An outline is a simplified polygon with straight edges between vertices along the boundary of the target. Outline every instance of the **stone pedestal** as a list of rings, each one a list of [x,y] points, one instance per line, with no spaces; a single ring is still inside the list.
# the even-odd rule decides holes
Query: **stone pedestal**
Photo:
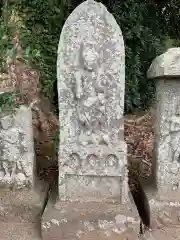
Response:
[[[97,227],[101,219],[109,224],[115,222],[115,217],[120,211],[121,207],[126,206],[128,212],[129,203],[127,171],[126,144],[124,141],[124,124],[123,120],[124,106],[125,72],[125,55],[123,38],[121,31],[114,18],[101,3],[93,1],[85,1],[76,8],[66,21],[61,33],[58,51],[57,69],[59,100],[60,133],[59,154],[59,200],[52,211],[55,211],[55,220],[48,207],[44,213],[42,223],[43,239],[77,239],[78,231],[83,231],[86,221],[91,225],[95,232],[94,239],[98,238],[99,232],[103,232],[104,238],[106,234],[106,230]],[[107,231],[107,239],[112,239],[111,231]],[[83,217],[83,212],[87,212],[87,216]],[[59,206],[59,214],[57,206]]]
[[[179,201],[180,173],[180,48],[172,48],[166,52],[155,59],[151,65],[148,71],[148,78],[154,78],[156,82],[156,111],[155,134],[155,148],[156,162],[157,192],[157,197],[162,200],[173,201]]]
[[[81,239],[98,239],[102,240],[107,239],[121,239],[120,237],[125,237],[128,231],[132,233],[132,237],[133,236],[137,237],[139,230],[139,218],[137,212],[128,210],[126,207],[119,204],[100,203],[94,202],[84,203],[76,202],[64,202],[60,201],[53,205],[49,204],[43,216],[42,223],[42,236],[44,240],[51,240],[49,239],[57,240],[72,239],[70,240]]]

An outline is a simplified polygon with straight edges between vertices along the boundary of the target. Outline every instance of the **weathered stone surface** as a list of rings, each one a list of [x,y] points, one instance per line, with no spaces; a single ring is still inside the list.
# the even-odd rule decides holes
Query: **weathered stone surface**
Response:
[[[47,210],[46,218],[43,218],[42,231],[42,235],[43,239],[48,240],[52,239],[55,240],[72,239],[89,240],[98,239],[103,240],[107,239],[111,240],[126,239],[130,240],[141,239],[145,240],[150,239],[162,240],[167,239],[179,239],[180,227],[179,215],[180,205],[178,202],[172,202],[160,201],[153,198],[150,202],[151,210],[151,227],[150,231],[146,232],[144,236],[138,237],[139,229],[139,220],[137,212],[129,211],[122,206],[114,204],[98,203],[71,203],[69,204],[60,202],[54,206],[50,206]]]
[[[150,78],[164,77],[167,76],[167,77],[174,76],[180,76],[180,48],[170,48],[163,54],[155,58],[155,59],[152,63],[147,73],[147,77]]]
[[[125,77],[125,58],[123,37],[121,31],[114,18],[101,3],[93,1],[85,1],[74,10],[67,20],[61,33],[58,51],[57,71],[58,81],[59,103],[60,132],[59,155],[59,196],[60,200],[82,201],[111,201],[126,202],[127,192],[126,145],[124,141],[124,125],[123,121],[124,99]]]
[[[75,9],[66,21],[61,34],[58,51],[57,71],[59,99],[60,135],[59,152],[59,201],[53,206],[49,203],[43,215],[41,225],[43,239],[67,239],[71,240],[76,239],[118,239],[121,231],[126,231],[123,221],[120,227],[116,227],[116,216],[120,214],[122,202],[127,213],[129,199],[128,194],[126,149],[126,145],[124,141],[124,124],[123,120],[125,77],[125,58],[123,37],[121,31],[114,18],[101,3],[93,1],[85,1]]]
[[[4,114],[0,119],[0,221],[4,223],[10,221],[8,220],[14,221],[14,225],[19,222],[33,222],[39,220],[40,222],[40,216],[43,210],[47,190],[47,186],[41,181],[35,179],[35,164],[34,147],[32,125],[32,120],[31,111],[27,106],[22,106],[14,112],[8,115]]]
[[[127,209],[119,204],[99,203],[96,202],[92,203],[82,203],[74,202],[70,203],[61,201],[57,203],[57,204],[46,209],[46,213],[43,217],[42,222],[42,236],[44,240],[59,240],[68,239],[72,240],[79,239],[83,240],[88,239],[98,239],[102,240],[107,239],[107,240],[118,239],[125,239],[129,237],[128,239],[139,239],[137,238],[139,231],[139,219],[138,215],[136,211],[127,211]]]
[[[180,113],[179,109],[180,103],[180,92],[179,94],[180,86],[180,81],[176,80],[172,80],[162,81],[158,81],[156,86],[157,96],[157,110],[156,119],[157,117],[156,126],[156,141],[157,143],[156,148],[157,156],[156,154],[157,160],[157,177],[158,189],[164,189],[163,191],[165,196],[171,197],[173,194],[168,195],[169,190],[178,191],[180,182],[180,121]]]
[[[23,240],[40,240],[42,239],[38,228],[38,223],[36,222],[31,223],[17,222],[19,223],[10,221],[5,223],[4,222],[0,222],[0,230],[1,228],[0,240],[10,240],[14,239]]]
[[[6,223],[10,221],[16,222],[17,224],[22,222],[26,222],[27,224],[31,222],[39,222],[40,226],[41,216],[44,208],[44,204],[47,190],[47,186],[42,183],[44,182],[41,182],[42,186],[39,184],[36,185],[36,189],[29,189],[31,190],[24,189],[20,191],[14,191],[7,189],[1,189],[0,196],[0,220],[1,224],[2,222]]]
[[[149,77],[157,77],[161,76],[162,78],[157,80],[156,85],[156,113],[155,136],[155,141],[156,165],[157,184],[158,194],[161,199],[168,200],[178,200],[179,202],[178,190],[180,186],[180,106],[180,79],[171,77],[180,74],[179,69],[180,50],[179,49],[171,49],[163,55],[156,59],[153,63],[149,70]],[[165,67],[163,72],[158,71],[163,66]],[[163,73],[166,77],[163,78]],[[171,55],[171,58],[167,57]]]
[[[141,239],[148,240],[158,240],[179,239],[180,233],[180,223],[178,217],[179,213],[180,205],[178,202],[173,202],[167,201],[169,202],[163,201],[157,201],[155,200],[150,203],[151,205],[151,227],[152,227],[151,231],[146,233]]]
[[[0,184],[2,185],[9,186],[17,188],[22,188],[32,186],[34,181],[34,145],[33,140],[32,121],[31,110],[24,106],[21,106],[17,111],[15,115],[11,115],[5,116],[0,118],[0,127],[1,125],[0,132]]]

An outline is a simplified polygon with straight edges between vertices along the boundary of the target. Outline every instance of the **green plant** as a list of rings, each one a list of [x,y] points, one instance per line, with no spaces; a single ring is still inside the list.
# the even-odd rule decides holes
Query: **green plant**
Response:
[[[12,58],[16,56],[17,54],[17,50],[12,43],[13,34],[16,28],[15,25],[7,21],[9,20],[12,13],[11,9],[6,8],[6,10],[4,9],[3,13],[0,18],[0,37],[1,35],[0,44],[0,73],[7,73],[6,63],[7,57],[11,57]],[[23,103],[20,101],[16,101],[16,99],[18,99],[23,98],[21,94],[17,92],[12,93],[10,92],[1,92],[0,95],[0,111],[1,115],[4,111],[8,110],[9,111],[13,111],[21,105]],[[4,78],[0,78],[0,81],[5,81],[8,80]]]
[[[155,57],[164,51],[162,47],[162,43],[164,39],[164,36],[159,27],[159,16],[157,10],[157,6],[148,5],[146,1],[136,0],[132,0],[122,1],[114,0],[111,4],[111,11],[115,17],[117,22],[120,26],[123,34],[125,44],[126,62],[126,83],[125,104],[125,108],[126,112],[133,112],[135,108],[139,108],[144,109],[148,107],[153,99],[155,90],[154,83],[153,81],[148,81],[146,75],[148,69],[151,63]]]
[[[168,25],[171,33],[174,27],[170,27],[170,22],[173,17],[173,13],[171,7],[177,11],[176,4],[177,0],[172,0],[165,5],[169,11],[162,11],[162,7],[155,3],[149,4],[150,1],[132,0],[121,1],[117,0],[101,0],[115,17],[122,30],[124,38],[126,54],[126,85],[125,106],[126,112],[132,111],[136,108],[148,108],[154,95],[154,82],[146,80],[146,73],[153,59],[158,55],[164,51],[162,43],[165,36],[165,30],[164,26]],[[56,64],[58,43],[62,27],[65,21],[74,8],[83,1],[79,0],[30,0],[6,0],[6,6],[3,10],[3,18],[6,23],[13,10],[19,16],[22,21],[20,28],[20,34],[23,50],[23,60],[28,64],[32,65],[41,72],[40,80],[42,85],[42,91],[56,106],[58,110],[57,93]],[[9,25],[2,24],[2,29],[5,37],[1,40],[8,38],[13,35],[4,34],[9,31]],[[0,63],[5,54],[0,53]],[[4,44],[4,51],[10,48]]]
[[[7,111],[11,113],[14,113],[18,107],[19,108],[22,104],[23,106],[23,101],[20,99],[22,99],[22,95],[18,93],[14,93],[4,92],[6,93],[1,93],[0,96],[0,114],[3,114],[7,112]]]
[[[32,1],[24,0],[20,0],[16,2],[14,7],[18,13],[23,22],[23,26],[21,29],[21,38],[22,46],[24,50],[24,58],[32,65],[41,72],[40,78],[42,89],[43,94],[49,98],[53,103],[55,98],[57,99],[57,90],[56,67],[57,51],[60,34],[64,22],[68,15],[68,11],[62,1],[54,0],[49,1],[37,0]]]

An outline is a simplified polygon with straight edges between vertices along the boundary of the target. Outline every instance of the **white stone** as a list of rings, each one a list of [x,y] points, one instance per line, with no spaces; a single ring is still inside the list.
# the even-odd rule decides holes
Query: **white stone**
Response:
[[[124,126],[123,122],[124,112],[125,71],[125,54],[123,37],[121,30],[112,14],[108,12],[105,6],[98,2],[85,1],[76,8],[67,19],[62,29],[58,49],[57,70],[59,101],[59,117],[61,126],[60,131],[59,154],[59,194],[60,200],[68,199],[70,201],[110,201],[119,201],[119,203],[126,203],[128,198],[127,195],[127,178],[124,179],[127,161],[126,154],[126,143],[122,144],[124,137]],[[73,169],[71,155],[73,153],[77,153],[79,159],[79,163],[77,167]],[[105,163],[106,158],[112,155],[116,160],[114,164],[106,166]],[[93,157],[98,160],[94,164],[89,161]],[[118,190],[122,184],[124,189]],[[119,127],[121,121],[122,123],[121,130]]]
[[[87,230],[90,231],[94,231],[95,229],[96,228],[92,225],[93,224],[88,221],[84,221],[84,225]]]
[[[3,177],[4,179],[5,174],[4,171],[0,171],[0,181]]]
[[[155,143],[156,162],[157,160],[156,167],[157,184],[158,196],[162,199],[168,196],[169,200],[173,200],[174,202],[177,196],[175,197],[175,192],[179,190],[173,191],[174,187],[180,185],[180,107],[179,109],[180,103],[180,48],[171,48],[163,54],[157,57],[152,63],[149,69],[147,74],[148,78],[160,78],[156,80],[156,107],[155,134],[156,140],[155,138],[156,145]]]
[[[25,184],[26,182],[26,178],[24,174],[22,173],[18,173],[15,177],[15,183],[16,181],[17,185],[21,185],[20,186]]]
[[[2,183],[8,184],[12,184],[12,179],[9,173],[7,174],[6,174],[2,180]]]
[[[152,78],[168,76],[180,76],[180,48],[170,48],[163,54],[155,58],[155,59],[150,66],[149,71],[148,69],[147,76],[148,78]]]
[[[59,226],[60,224],[60,222],[56,219],[51,219],[51,222],[54,224]]]
[[[15,144],[11,144],[8,142],[4,142],[4,148],[3,152],[2,159],[4,159],[10,162],[16,161],[20,156],[20,152],[18,146],[19,148],[18,143],[18,142]]]
[[[112,229],[114,228],[114,224],[116,224],[112,221],[102,220],[98,220],[98,225],[100,229],[105,229],[103,230]]]
[[[2,128],[5,130],[9,129],[12,125],[13,123],[12,117],[8,116],[3,117],[1,120],[0,120]]]
[[[15,113],[9,116],[6,116],[0,119],[1,123],[5,127],[0,130],[0,134],[2,141],[2,147],[1,145],[2,150],[1,155],[2,163],[2,167],[5,173],[4,177],[0,177],[2,183],[11,184],[21,185],[21,187],[25,187],[27,185],[33,185],[34,177],[34,144],[33,137],[32,120],[32,116],[31,111],[27,106],[22,106],[18,109],[16,109]],[[23,151],[21,151],[22,143],[27,148]],[[16,176],[16,172],[20,172],[17,174]],[[7,125],[6,123],[7,120]]]
[[[15,128],[17,127],[12,127],[14,128],[11,128],[7,130],[8,129],[1,131],[1,135],[2,133],[1,137],[3,135],[3,140],[8,142],[9,143],[15,144],[14,143],[18,144],[19,140],[19,129]]]

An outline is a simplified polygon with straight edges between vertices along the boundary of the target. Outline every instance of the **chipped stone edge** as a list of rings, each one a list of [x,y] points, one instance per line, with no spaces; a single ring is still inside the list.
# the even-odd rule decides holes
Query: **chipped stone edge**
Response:
[[[147,78],[151,79],[156,78],[164,77],[166,76],[179,77],[180,75],[180,48],[170,48],[164,53],[154,59],[147,72]]]

